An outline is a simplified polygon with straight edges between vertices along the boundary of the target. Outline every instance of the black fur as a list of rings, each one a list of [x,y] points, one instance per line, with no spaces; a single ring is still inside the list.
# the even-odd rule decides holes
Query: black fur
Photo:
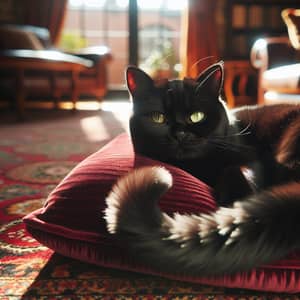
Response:
[[[171,185],[170,175],[165,171],[158,168],[146,168],[133,172],[121,179],[114,187],[107,199],[106,217],[109,231],[125,241],[133,255],[146,264],[153,266],[158,270],[200,275],[222,274],[245,270],[273,261],[300,247],[300,107],[296,105],[284,105],[245,107],[228,112],[220,97],[223,81],[223,63],[218,63],[208,68],[195,80],[190,79],[155,82],[141,70],[130,66],[127,71],[127,84],[133,100],[134,110],[130,123],[131,134],[135,152],[172,164],[185,170],[213,187],[220,208],[210,215],[188,216],[167,216],[160,211],[157,204],[158,199]],[[189,118],[193,112],[203,112],[205,116],[201,122],[193,123]],[[165,117],[163,122],[153,122],[150,116],[152,112],[162,113]],[[249,179],[242,170],[251,170],[253,176]]]

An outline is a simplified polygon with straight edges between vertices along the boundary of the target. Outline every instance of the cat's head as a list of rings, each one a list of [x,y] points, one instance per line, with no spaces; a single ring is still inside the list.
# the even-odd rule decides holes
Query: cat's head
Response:
[[[200,74],[197,79],[186,78],[182,80],[165,80],[155,81],[143,71],[135,67],[129,66],[126,72],[126,78],[127,86],[133,102],[133,112],[130,122],[130,130],[133,143],[136,152],[157,159],[164,161],[184,160],[195,159],[204,155],[213,149],[213,143],[211,142],[214,137],[226,135],[229,125],[228,115],[220,96],[223,83],[223,63],[221,62],[209,67]]]

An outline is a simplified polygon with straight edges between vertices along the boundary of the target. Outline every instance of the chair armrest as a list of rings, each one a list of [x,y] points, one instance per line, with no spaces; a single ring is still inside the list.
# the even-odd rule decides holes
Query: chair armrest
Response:
[[[254,67],[258,69],[262,72],[268,69],[284,65],[296,63],[298,54],[296,50],[292,46],[290,42],[288,37],[272,37],[270,38],[263,38],[256,41],[252,47],[250,56],[251,62]]]
[[[94,47],[90,47],[82,49],[73,53],[72,54],[81,58],[89,59],[93,62],[93,66],[89,68],[86,68],[80,72],[80,78],[93,82],[93,85],[96,91],[97,96],[101,99],[106,92],[108,84],[108,63],[112,60],[112,56],[108,47],[102,46],[96,46]]]
[[[253,66],[259,70],[258,75],[258,103],[263,105],[264,101],[264,94],[265,92],[263,80],[265,71],[276,67],[293,64],[299,62],[299,58],[300,51],[295,50],[292,46],[288,37],[271,37],[257,40],[254,44],[251,50],[250,57],[251,62]]]
[[[15,59],[17,65],[18,60],[24,61],[24,64],[27,59],[29,67],[32,62],[42,62],[47,63],[50,69],[51,63],[55,69],[55,64],[59,64],[61,65],[65,64],[82,66],[80,67],[84,68],[88,68],[93,66],[93,62],[87,59],[82,58],[67,54],[59,51],[47,50],[38,50],[16,49],[9,50],[0,50],[0,58],[5,59],[10,59],[11,63]],[[34,64],[30,67],[34,69],[38,67],[33,63]]]
[[[91,47],[83,48],[75,52],[72,52],[71,54],[79,57],[88,59],[92,60],[95,65],[101,60],[102,61],[104,60],[108,62],[109,61],[112,59],[112,56],[109,48],[105,46],[95,46]]]

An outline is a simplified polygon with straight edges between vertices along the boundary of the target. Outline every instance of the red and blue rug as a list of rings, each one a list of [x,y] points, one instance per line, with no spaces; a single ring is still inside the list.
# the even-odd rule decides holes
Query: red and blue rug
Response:
[[[180,282],[139,274],[103,268],[60,256],[37,242],[26,233],[22,221],[22,217],[32,211],[42,206],[44,201],[48,194],[54,187],[76,164],[87,156],[97,150],[118,134],[126,130],[128,114],[122,108],[120,112],[115,111],[79,112],[72,114],[67,111],[33,111],[25,123],[16,123],[7,118],[7,122],[1,121],[0,128],[0,300],[35,299],[138,299],[182,299],[187,300],[218,299],[300,299],[297,295],[270,294],[244,290],[233,290]]]

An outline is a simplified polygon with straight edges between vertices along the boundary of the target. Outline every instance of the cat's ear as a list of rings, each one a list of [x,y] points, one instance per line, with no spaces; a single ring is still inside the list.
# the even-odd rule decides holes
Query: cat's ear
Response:
[[[221,61],[217,63],[212,65],[206,69],[200,74],[196,80],[198,84],[198,86],[196,92],[197,93],[201,91],[205,91],[212,95],[216,97],[218,97],[221,91],[223,85],[224,77],[224,63],[225,62]]]
[[[152,88],[154,84],[152,78],[147,74],[145,72],[138,68],[133,66],[129,66],[126,71],[126,81],[127,87],[130,93],[133,97],[137,95],[142,95],[148,91]]]

